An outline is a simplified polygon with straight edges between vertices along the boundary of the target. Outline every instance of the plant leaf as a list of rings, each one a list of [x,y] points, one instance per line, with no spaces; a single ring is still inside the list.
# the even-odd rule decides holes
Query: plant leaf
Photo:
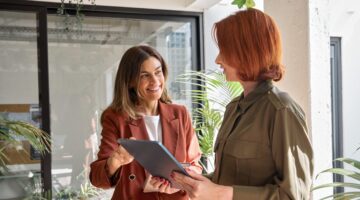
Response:
[[[335,200],[342,200],[355,199],[359,197],[360,197],[360,192],[346,192],[342,193],[338,193],[333,195],[330,195],[320,199],[321,200],[329,199],[331,198]]]
[[[49,135],[40,129],[29,123],[21,121],[11,121],[0,118],[0,139],[7,145],[15,145],[20,142],[18,138],[21,138],[26,140],[37,150],[42,154],[50,151],[50,145],[51,143]],[[4,156],[0,156],[0,166],[4,168],[5,158]]]
[[[247,8],[251,8],[255,7],[255,3],[254,0],[246,0],[246,3],[245,4]]]
[[[354,179],[360,181],[360,174],[356,172],[350,170],[339,168],[332,168],[325,170],[319,173],[320,174],[328,172],[336,174],[338,174],[353,178]]]
[[[360,162],[356,160],[349,158],[338,158],[334,160],[344,162],[346,163],[353,166],[354,167],[358,169],[360,169]]]
[[[234,1],[230,4],[235,5],[237,5],[240,10],[242,7],[243,7],[247,0],[232,0]]]
[[[177,82],[189,84],[189,81],[193,89],[191,90],[187,90],[186,93],[191,95],[192,103],[198,106],[192,112],[194,120],[193,124],[198,137],[201,150],[204,156],[210,156],[213,152],[213,142],[222,122],[222,118],[226,105],[233,99],[241,94],[242,90],[242,86],[238,83],[227,82],[225,76],[222,72],[216,71],[203,72],[195,71],[188,71],[183,74],[179,75],[176,79]]]
[[[311,190],[315,190],[328,187],[348,187],[353,188],[360,189],[360,184],[356,183],[349,183],[337,182],[333,182],[335,183],[322,184],[312,188]]]

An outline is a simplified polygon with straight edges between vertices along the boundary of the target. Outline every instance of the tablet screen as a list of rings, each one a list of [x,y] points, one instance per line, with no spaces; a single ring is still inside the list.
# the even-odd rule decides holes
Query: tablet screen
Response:
[[[118,142],[121,145],[133,156],[135,160],[141,164],[151,175],[155,177],[159,177],[167,179],[171,184],[171,186],[177,188],[181,189],[173,180],[170,175],[172,171],[176,171],[185,175],[189,176],[188,174],[182,166],[168,150],[161,143],[157,141],[137,140],[123,139],[119,139]]]

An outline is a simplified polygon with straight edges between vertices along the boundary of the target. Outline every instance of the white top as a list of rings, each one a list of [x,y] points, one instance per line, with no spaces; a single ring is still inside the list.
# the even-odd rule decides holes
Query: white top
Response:
[[[151,116],[145,115],[144,118],[145,123],[149,138],[152,141],[157,141],[162,142],[162,132],[160,120],[160,116],[159,115],[155,116]]]

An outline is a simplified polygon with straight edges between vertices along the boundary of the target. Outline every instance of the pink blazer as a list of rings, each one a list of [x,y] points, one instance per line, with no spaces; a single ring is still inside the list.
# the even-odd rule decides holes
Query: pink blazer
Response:
[[[98,159],[91,164],[90,179],[91,183],[97,187],[106,189],[115,186],[115,190],[112,199],[117,200],[144,199],[148,200],[155,199],[189,199],[187,195],[183,190],[170,195],[156,192],[148,193],[142,193],[143,185],[146,177],[144,168],[135,160],[131,163],[120,167],[113,177],[109,178],[105,168],[107,159],[118,146],[117,139],[135,137],[136,139],[149,140],[145,124],[143,119],[132,120],[128,120],[123,116],[110,109],[104,111],[102,122],[103,129],[101,134],[102,136],[100,147],[98,154]],[[188,162],[195,166],[201,167],[198,162],[201,156],[201,152],[199,146],[197,138],[194,132],[189,114],[184,106],[172,104],[159,103],[159,111],[162,130],[162,143],[175,157],[180,162]]]

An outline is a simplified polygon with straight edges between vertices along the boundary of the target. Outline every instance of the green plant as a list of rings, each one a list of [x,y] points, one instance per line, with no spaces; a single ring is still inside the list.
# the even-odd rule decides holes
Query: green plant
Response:
[[[97,188],[91,185],[91,184],[87,179],[85,182],[80,185],[80,190],[78,191],[70,187],[70,186],[60,189],[60,191],[56,192],[55,199],[58,200],[74,200],[78,199],[83,200],[93,198],[91,197],[99,196],[104,190]]]
[[[243,6],[245,6],[248,8],[251,8],[255,6],[255,4],[254,0],[233,0],[232,3],[233,5],[237,5],[240,10]]]
[[[80,186],[80,190],[77,194],[78,199],[88,199],[92,197],[99,196],[104,190],[93,186],[90,182],[88,176],[89,178],[89,173],[87,169],[85,169],[75,178],[79,179],[83,179],[83,183]]]
[[[333,187],[333,188],[338,187],[349,188],[353,189],[352,191],[348,191],[331,195],[325,197],[320,200],[326,199],[345,200],[355,199],[359,199],[360,197],[360,161],[354,159],[348,158],[339,158],[334,160],[337,161],[342,162],[353,167],[356,170],[352,170],[340,168],[330,168],[323,171],[318,174],[317,177],[321,174],[325,173],[329,173],[338,174],[347,177],[351,178],[356,181],[354,182],[336,182],[324,184],[319,185],[312,188],[312,190],[316,190],[324,188]]]
[[[95,196],[99,196],[99,195],[102,190],[97,188],[92,185],[91,184],[90,182],[86,181],[85,183],[81,184],[81,186],[79,194],[79,198],[82,199],[87,199]]]
[[[214,140],[221,125],[224,112],[227,104],[233,99],[241,94],[242,88],[240,84],[236,82],[227,82],[223,73],[216,71],[203,72],[193,71],[189,71],[177,77],[177,82],[184,83],[190,83],[193,89],[184,92],[190,92],[195,109],[193,109],[194,127],[199,139],[200,147],[204,157],[208,158],[212,157]],[[205,171],[209,172],[209,170],[203,164]]]
[[[60,191],[56,193],[55,198],[57,200],[73,200],[77,199],[77,195],[76,191],[73,190],[69,187],[65,188],[60,190]]]
[[[51,190],[47,190],[43,192],[42,192],[35,191],[29,196],[23,199],[24,200],[51,200],[52,198],[52,192]]]
[[[84,18],[84,14],[82,13],[82,9],[84,5],[84,0],[66,0],[60,0],[60,6],[57,10],[57,14],[58,14],[65,17],[64,18],[63,23],[66,31],[68,31],[72,28],[70,27],[77,27],[80,31],[82,28],[82,22]],[[71,18],[71,16],[68,12],[68,10],[75,10],[75,18]],[[91,5],[95,5],[95,1],[97,0],[87,0]]]
[[[4,152],[7,147],[12,146],[19,146],[20,142],[19,142],[18,138],[22,138],[28,141],[32,146],[36,150],[43,154],[50,151],[50,136],[46,133],[40,129],[29,123],[21,121],[11,121],[4,119],[0,118],[0,139],[1,143],[0,152],[0,169],[6,169],[6,160],[9,159]]]

